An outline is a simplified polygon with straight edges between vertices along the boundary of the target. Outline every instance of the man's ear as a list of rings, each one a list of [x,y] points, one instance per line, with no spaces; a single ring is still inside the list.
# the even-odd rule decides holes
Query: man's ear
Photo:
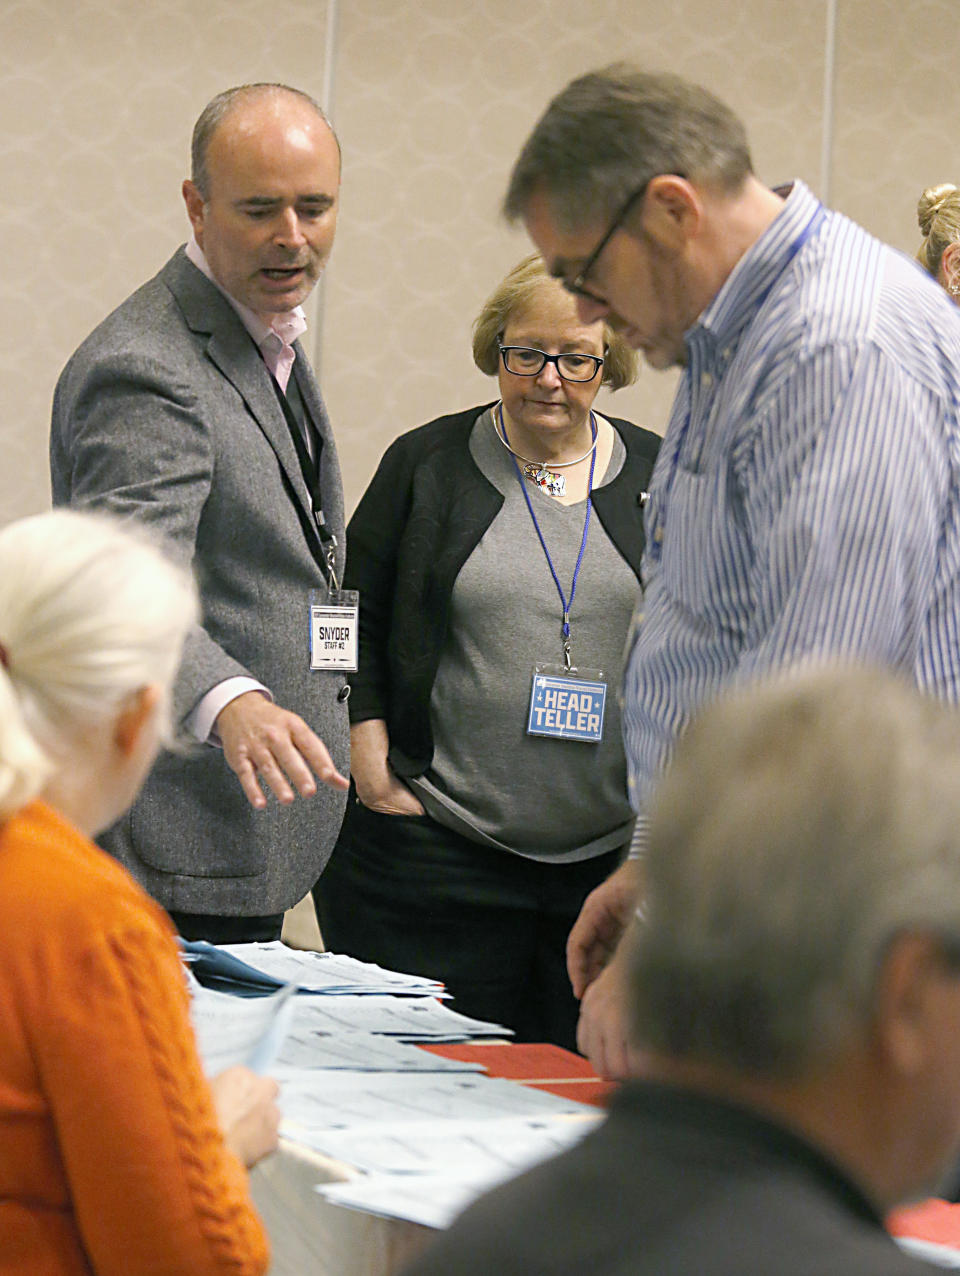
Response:
[[[670,174],[660,174],[651,179],[643,202],[640,223],[643,229],[662,245],[677,247],[683,245],[698,232],[703,215],[703,203],[695,187],[684,178]]]
[[[159,686],[150,683],[134,691],[119,711],[114,726],[114,743],[122,756],[127,757],[135,752],[144,731],[148,726],[159,705],[161,693]]]
[[[186,207],[188,217],[198,242],[202,248],[202,238],[205,201],[199,190],[191,179],[185,179],[182,184],[182,193]]]
[[[928,1060],[931,1041],[936,1040],[936,1029],[942,1017],[942,996],[945,974],[942,949],[934,936],[921,933],[908,933],[897,936],[891,943],[877,981],[875,1007],[877,1040],[886,1063],[905,1081],[921,1072]]]

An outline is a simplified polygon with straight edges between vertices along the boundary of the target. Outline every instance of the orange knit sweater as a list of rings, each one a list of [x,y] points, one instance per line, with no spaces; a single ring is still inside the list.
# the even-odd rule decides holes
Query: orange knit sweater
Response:
[[[0,1275],[8,1276],[245,1276],[267,1270],[268,1243],[250,1200],[245,1171],[225,1147],[195,1049],[184,978],[170,921],[120,866],[44,804],[35,801],[0,827]]]

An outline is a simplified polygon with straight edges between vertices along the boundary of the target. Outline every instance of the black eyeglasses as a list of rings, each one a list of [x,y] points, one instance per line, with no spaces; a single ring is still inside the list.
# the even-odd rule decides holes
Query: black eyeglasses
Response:
[[[606,299],[585,286],[585,282],[611,239],[621,229],[634,206],[645,194],[650,182],[650,178],[634,191],[630,195],[617,213],[603,236],[580,270],[574,277],[569,279],[561,277],[560,281],[564,289],[573,295],[606,305]],[[672,176],[685,177],[685,174],[677,173]]]
[[[505,369],[512,374],[522,376],[537,376],[549,362],[553,364],[562,380],[573,382],[588,382],[593,380],[604,363],[604,358],[577,353],[565,353],[550,355],[538,349],[515,346],[500,345],[499,349]]]

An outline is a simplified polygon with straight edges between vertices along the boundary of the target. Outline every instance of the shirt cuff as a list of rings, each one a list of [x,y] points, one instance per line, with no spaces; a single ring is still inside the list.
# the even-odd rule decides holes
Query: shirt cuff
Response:
[[[646,816],[642,811],[637,816],[627,856],[628,860],[644,859],[648,848],[648,821]]]
[[[265,687],[252,677],[240,675],[225,679],[206,693],[184,720],[184,729],[199,742],[220,745],[219,737],[214,728],[217,717],[224,707],[238,697],[251,691],[260,691],[272,701],[273,697]]]

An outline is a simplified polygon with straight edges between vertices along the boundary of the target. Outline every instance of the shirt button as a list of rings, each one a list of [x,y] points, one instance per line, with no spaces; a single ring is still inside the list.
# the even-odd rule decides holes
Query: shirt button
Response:
[[[712,386],[713,378],[709,372],[704,372],[701,376],[701,384],[706,387]]]

